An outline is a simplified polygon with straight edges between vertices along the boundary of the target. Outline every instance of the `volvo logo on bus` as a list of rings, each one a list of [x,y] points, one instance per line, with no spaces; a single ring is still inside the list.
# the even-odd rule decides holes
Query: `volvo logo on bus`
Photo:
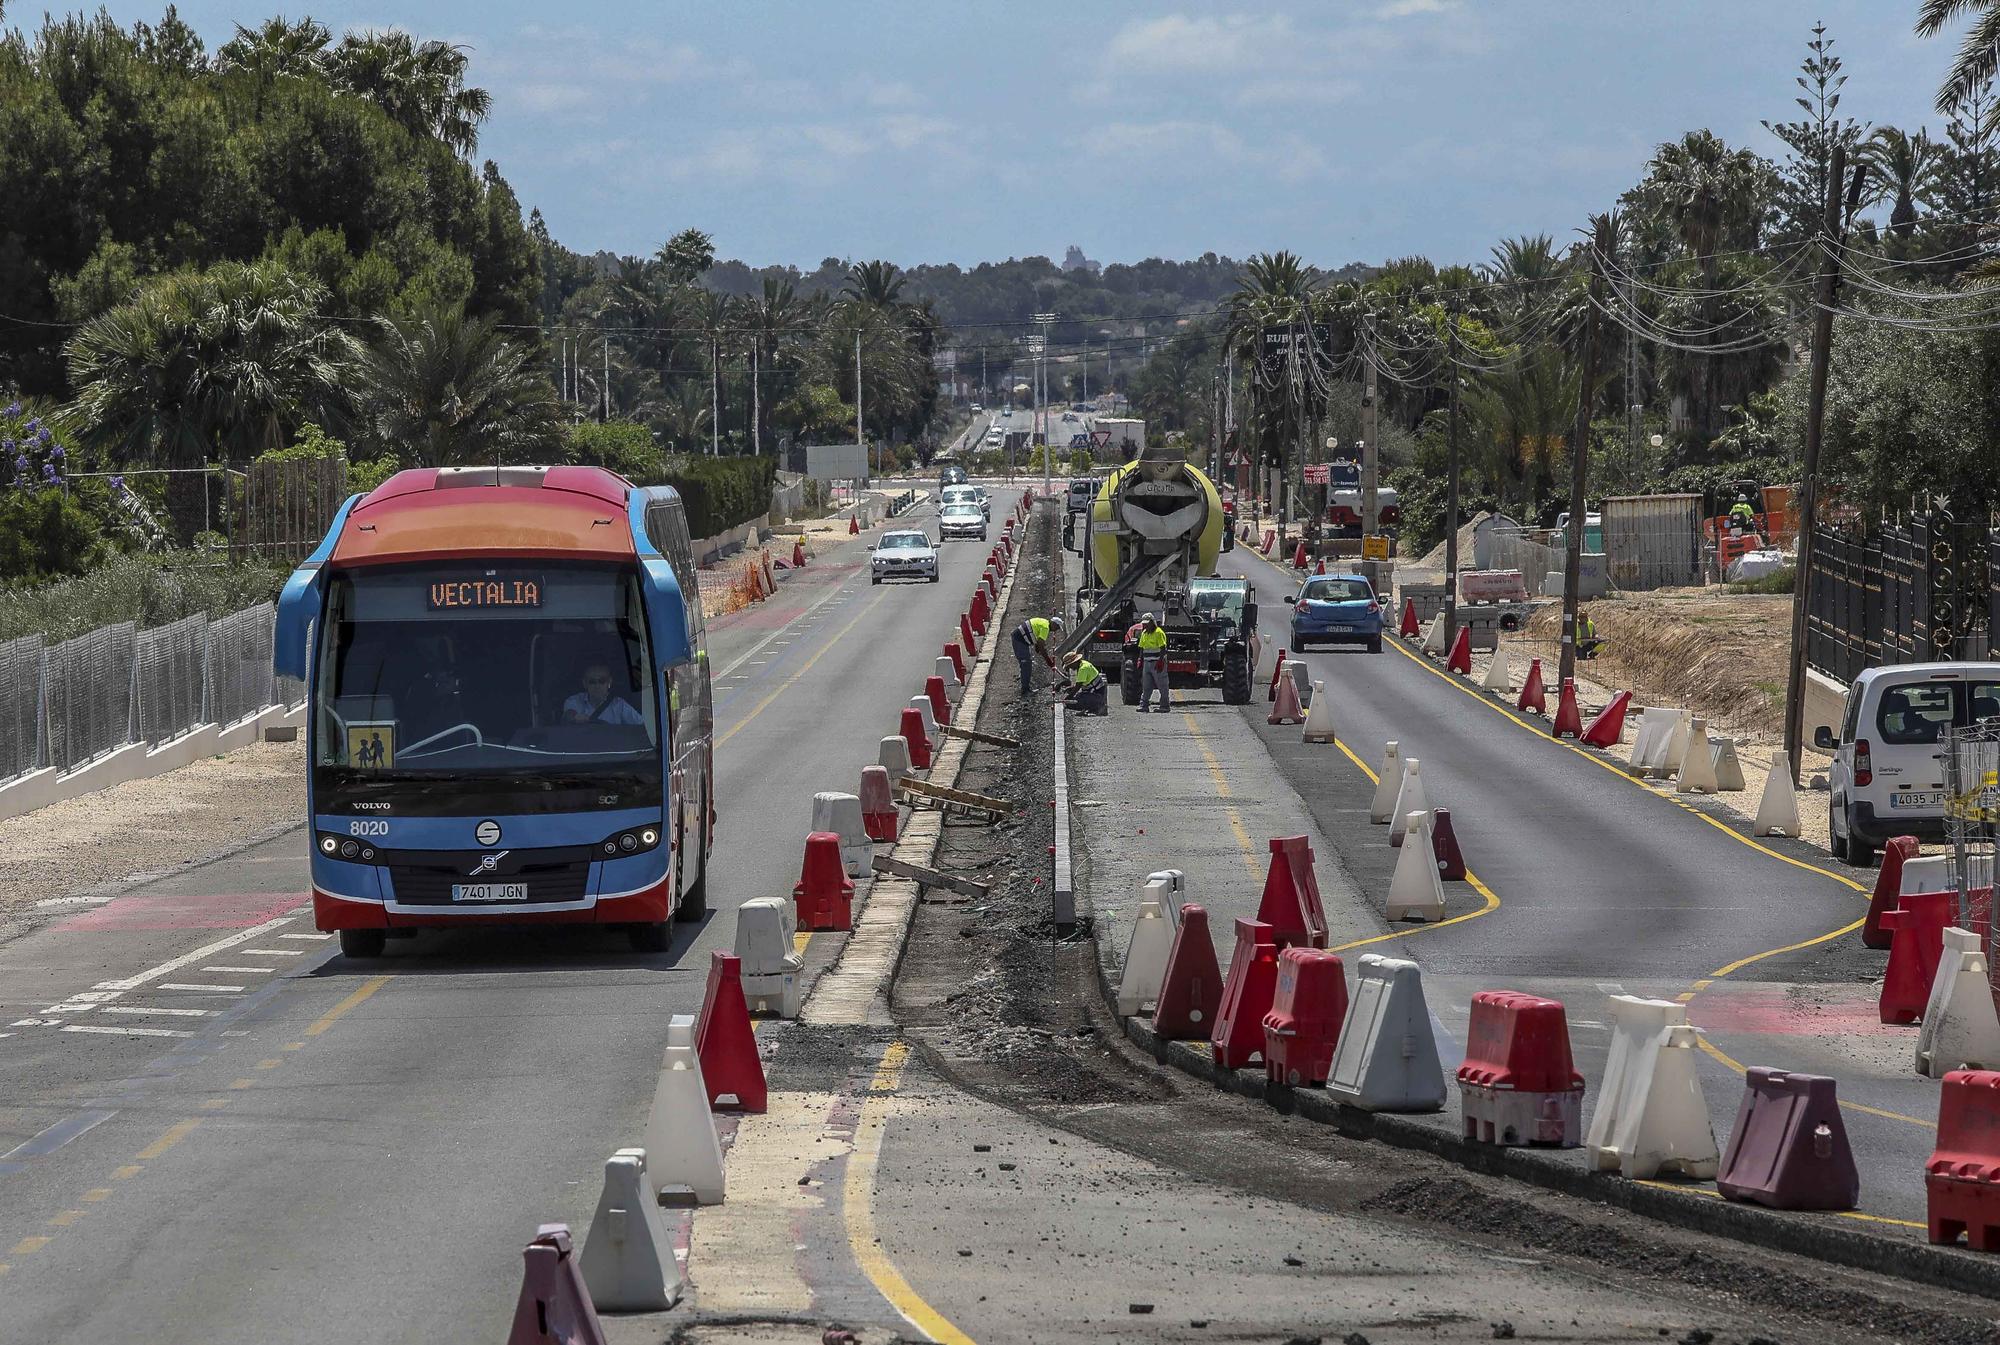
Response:
[[[479,822],[475,829],[475,839],[480,846],[491,846],[496,844],[500,841],[502,834],[500,825],[495,821],[489,819]]]
[[[478,863],[469,871],[468,876],[476,876],[495,871],[500,861],[510,852],[503,850],[498,852],[482,856]]]

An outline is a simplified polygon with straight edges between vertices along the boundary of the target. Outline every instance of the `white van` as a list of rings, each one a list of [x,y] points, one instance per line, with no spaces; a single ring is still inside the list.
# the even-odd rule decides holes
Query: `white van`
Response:
[[[1862,672],[1848,691],[1837,741],[1824,724],[1816,728],[1813,745],[1836,754],[1829,772],[1831,852],[1854,866],[1868,866],[1883,842],[1899,834],[1937,840],[1944,836],[1947,730],[2000,716],[2000,662],[1936,662],[1874,667]]]

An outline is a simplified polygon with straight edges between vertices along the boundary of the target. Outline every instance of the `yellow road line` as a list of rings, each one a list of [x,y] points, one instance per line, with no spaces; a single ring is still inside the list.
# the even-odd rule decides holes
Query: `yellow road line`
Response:
[[[201,1123],[202,1117],[186,1118],[172,1126],[158,1138],[135,1156],[142,1163],[159,1157],[177,1144]]]
[[[1255,880],[1260,876],[1256,864],[1257,852],[1250,838],[1239,811],[1233,801],[1233,794],[1218,760],[1208,745],[1206,738],[1194,716],[1183,710],[1183,716],[1205,761],[1219,798],[1224,800],[1226,816],[1235,835],[1251,878]]]
[[[27,1255],[37,1251],[49,1244],[53,1239],[46,1235],[31,1235],[21,1239],[10,1248],[9,1255]]]
[[[753,708],[714,743],[717,748],[725,744],[759,715],[780,696],[807,674],[826,653],[837,645],[889,595],[884,593],[878,595],[861,609],[839,632],[831,637],[798,669]]]
[[[1718,1191],[1698,1186],[1673,1183],[1650,1179],[1635,1179],[1636,1184],[1680,1194],[1699,1196],[1714,1199],[1727,1199]],[[1910,1228],[1927,1229],[1927,1224],[1865,1213],[1858,1211],[1831,1211],[1841,1217],[1862,1221]]]
[[[875,1176],[886,1125],[886,1097],[895,1093],[909,1052],[906,1044],[897,1040],[889,1045],[872,1079],[856,1125],[854,1150],[848,1159],[843,1186],[843,1215],[847,1226],[849,1246],[858,1266],[881,1294],[910,1323],[940,1345],[974,1345],[970,1338],[917,1294],[888,1257],[876,1233],[873,1216]]]
[[[306,1036],[315,1037],[324,1033],[349,1011],[374,994],[392,978],[388,973],[371,978],[362,984],[306,1029]]]

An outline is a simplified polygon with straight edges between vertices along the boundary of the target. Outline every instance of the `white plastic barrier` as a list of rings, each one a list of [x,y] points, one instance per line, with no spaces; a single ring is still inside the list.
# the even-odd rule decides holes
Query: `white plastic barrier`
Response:
[[[958,679],[955,666],[949,657],[941,655],[934,660],[934,674],[942,679],[946,690],[948,699],[955,703],[961,698],[965,689],[963,684]]]
[[[833,833],[839,835],[844,871],[848,877],[864,877],[872,872],[872,843],[865,830],[859,798],[853,794],[829,791],[817,793],[813,796],[812,831]]]
[[[1358,961],[1355,988],[1327,1080],[1327,1093],[1344,1104],[1372,1112],[1434,1112],[1443,1109],[1448,1092],[1417,963],[1376,954],[1363,954]]]
[[[618,1311],[663,1311],[681,1297],[683,1282],[670,1233],[646,1170],[645,1149],[621,1149],[606,1163],[603,1189],[579,1258],[579,1267],[595,1309]]]
[[[941,740],[934,709],[927,695],[918,694],[912,697],[909,702],[909,707],[920,711],[924,725],[926,738],[935,748]]]
[[[1143,889],[1134,926],[1127,944],[1116,999],[1116,1012],[1122,1017],[1148,1012],[1158,999],[1177,926],[1178,907],[1171,882],[1162,878],[1149,879]]]
[[[1430,812],[1407,813],[1405,824],[1405,840],[1393,874],[1385,910],[1386,920],[1441,921],[1445,915],[1445,897],[1435,857]]]
[[[1951,856],[1923,856],[1904,860],[1898,895],[1957,891],[1957,879]]]
[[[1480,683],[1483,689],[1498,692],[1512,691],[1511,662],[1510,657],[1504,645],[1497,643]]]
[[[722,1203],[726,1191],[722,1158],[694,1040],[695,1019],[689,1015],[673,1015],[669,1023],[668,1039],[645,1132],[648,1180],[656,1190],[674,1200],[706,1205]]]
[[[908,741],[899,734],[881,738],[879,746],[878,763],[887,770],[893,785],[899,778],[915,774],[910,755]]]
[[[1792,781],[1788,757],[1781,752],[1774,755],[1753,823],[1753,834],[1760,837],[1781,835],[1796,838],[1800,836],[1801,822],[1796,791]]]
[[[1716,738],[1709,739],[1713,774],[1716,778],[1718,790],[1722,792],[1742,792],[1747,786],[1738,755],[1736,740],[1724,737]]]
[[[1390,740],[1386,744],[1370,806],[1370,822],[1376,824],[1386,824],[1396,815],[1394,806],[1401,783],[1402,774],[1398,741]]]
[[[1423,653],[1442,655],[1446,652],[1444,633],[1444,615],[1441,611],[1434,615],[1422,640],[1421,649]]]
[[[1915,1055],[1916,1072],[1937,1080],[1953,1069],[2000,1069],[2000,1021],[1989,985],[1988,962],[1980,950],[1979,934],[1952,926],[1943,932],[1943,952],[1922,1020]]]
[[[1407,829],[1403,824],[1411,812],[1428,812],[1430,807],[1420,772],[1420,760],[1413,757],[1403,759],[1401,782],[1394,804],[1390,837],[1391,845],[1399,847],[1403,845]]]
[[[740,961],[740,975],[748,1006],[753,1013],[773,1014],[788,1019],[798,1018],[802,997],[802,956],[794,951],[796,912],[792,902],[783,898],[755,898],[744,902],[738,909],[734,950]]]
[[[1715,1177],[1720,1157],[1695,1063],[1699,1032],[1687,1023],[1685,1005],[1618,994],[1610,997],[1613,1034],[1597,1105],[1585,1141],[1598,1170],[1616,1169],[1627,1178],[1645,1179],[1669,1167],[1699,1181]]]
[[[1705,720],[1694,717],[1688,729],[1687,744],[1682,753],[1676,784],[1676,792],[1714,794],[1718,791],[1717,775],[1708,745]]]
[[[1337,731],[1331,698],[1326,694],[1324,682],[1316,681],[1311,684],[1312,692],[1302,733],[1302,741],[1309,743],[1333,743],[1337,741]]]

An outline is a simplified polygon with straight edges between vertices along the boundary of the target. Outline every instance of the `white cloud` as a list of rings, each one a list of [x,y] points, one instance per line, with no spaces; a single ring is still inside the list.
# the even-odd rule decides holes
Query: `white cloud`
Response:
[[[1294,35],[1291,21],[1283,15],[1261,17],[1241,14],[1193,17],[1171,13],[1157,19],[1129,22],[1112,37],[1108,47],[1108,61],[1120,72],[1137,68],[1154,72],[1218,73],[1244,69],[1281,56]]]
[[[1389,20],[1413,16],[1450,13],[1459,9],[1458,0],[1392,0],[1376,9],[1375,18]]]

